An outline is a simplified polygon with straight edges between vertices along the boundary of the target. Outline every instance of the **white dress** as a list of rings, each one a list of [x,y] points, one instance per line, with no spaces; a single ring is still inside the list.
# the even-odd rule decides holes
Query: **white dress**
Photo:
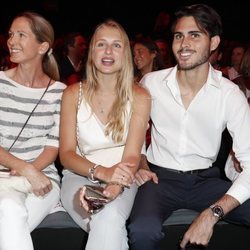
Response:
[[[125,191],[113,201],[106,205],[105,208],[90,218],[88,214],[79,206],[78,191],[84,184],[92,184],[86,177],[78,175],[68,170],[63,170],[63,176],[61,194],[61,199],[64,207],[79,226],[89,233],[86,250],[128,250],[127,233],[125,223],[129,216],[137,190],[136,184]],[[83,100],[79,106],[77,117],[79,145],[81,152],[77,149],[79,155],[83,154],[87,159],[96,164],[99,164],[106,167],[110,167],[121,161],[121,160],[127,137],[130,118],[130,110],[131,106],[128,102],[127,111],[127,115],[124,120],[125,131],[123,140],[119,143],[113,142],[111,135],[107,136],[105,134],[105,126],[91,110],[90,106]]]

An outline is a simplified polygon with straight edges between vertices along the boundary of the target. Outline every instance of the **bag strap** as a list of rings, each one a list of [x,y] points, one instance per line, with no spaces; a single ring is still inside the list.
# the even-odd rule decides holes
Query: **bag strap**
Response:
[[[18,134],[13,142],[9,148],[8,151],[9,152],[16,142],[20,136],[22,132],[27,124],[32,115],[39,104],[47,91],[50,85],[52,79],[50,77],[50,79],[46,88],[42,95],[36,104],[33,109],[30,113],[24,124]]]

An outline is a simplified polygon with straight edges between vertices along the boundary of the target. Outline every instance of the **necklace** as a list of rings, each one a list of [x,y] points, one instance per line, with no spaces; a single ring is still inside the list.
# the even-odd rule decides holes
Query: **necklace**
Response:
[[[113,101],[115,95],[114,93],[102,94],[104,93],[97,95],[96,98],[97,98],[96,101],[96,105],[97,103],[96,107],[98,111],[101,115],[107,114],[109,113],[114,101],[114,99]]]

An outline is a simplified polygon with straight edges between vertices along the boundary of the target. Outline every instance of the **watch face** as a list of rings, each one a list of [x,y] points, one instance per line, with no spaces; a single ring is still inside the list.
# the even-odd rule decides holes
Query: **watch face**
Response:
[[[215,205],[217,206],[212,207],[212,212],[213,210],[214,215],[220,218],[221,218],[225,215],[224,214],[222,207]]]

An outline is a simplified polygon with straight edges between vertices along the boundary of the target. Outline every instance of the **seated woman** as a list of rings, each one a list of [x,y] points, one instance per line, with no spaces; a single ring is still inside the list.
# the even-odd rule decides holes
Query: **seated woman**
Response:
[[[10,60],[18,66],[8,70],[0,72],[0,165],[9,170],[14,177],[5,179],[12,188],[3,188],[0,192],[0,250],[33,250],[33,245],[30,234],[56,205],[60,197],[59,184],[60,178],[54,165],[55,160],[58,154],[59,134],[59,123],[60,105],[62,93],[66,86],[59,81],[59,71],[51,48],[54,41],[54,32],[50,23],[37,13],[25,12],[15,17],[9,30],[9,37],[7,43],[10,54]],[[28,187],[26,193],[22,188],[22,192],[17,190],[20,186],[19,180],[24,180]]]
[[[128,250],[126,221],[130,213],[137,190],[137,186],[134,182],[134,175],[138,168],[147,127],[151,103],[151,98],[146,90],[133,82],[133,66],[129,40],[123,28],[116,21],[109,20],[97,26],[91,40],[87,62],[86,81],[70,85],[63,94],[60,131],[60,156],[61,162],[64,167],[62,183],[61,198],[64,207],[80,227],[89,233],[86,250]],[[81,186],[90,184],[104,188],[103,194],[111,201],[99,213],[91,214],[90,208],[84,198],[85,190]],[[80,195],[81,205],[79,201],[79,190],[81,190]],[[123,191],[124,186],[130,187]]]

